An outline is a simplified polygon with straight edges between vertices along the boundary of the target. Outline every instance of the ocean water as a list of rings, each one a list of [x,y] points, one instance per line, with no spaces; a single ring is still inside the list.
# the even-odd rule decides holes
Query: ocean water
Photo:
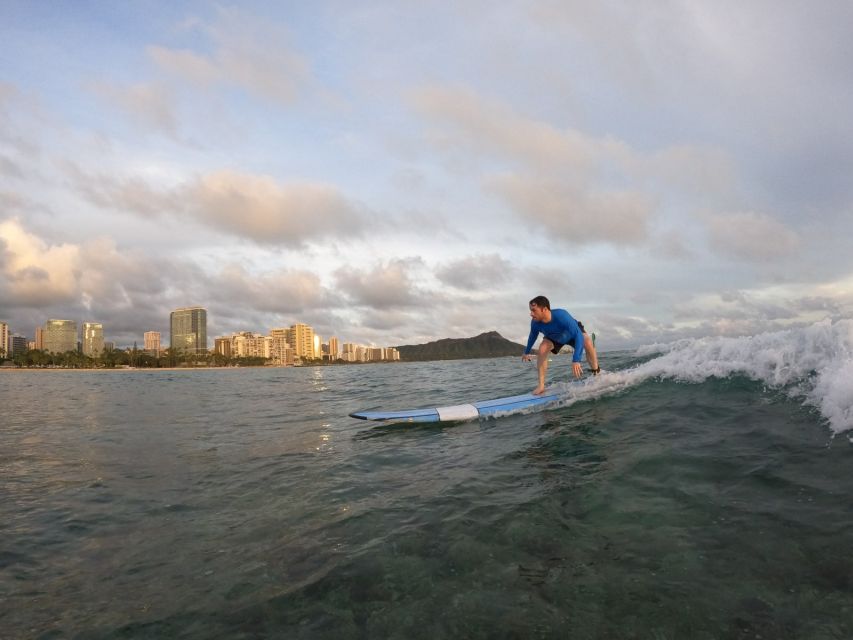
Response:
[[[738,339],[709,338],[601,355],[604,374],[570,391],[571,397],[561,408],[477,422],[424,425],[382,425],[350,419],[351,410],[446,405],[526,392],[535,385],[535,366],[513,359],[282,369],[82,372],[50,371],[0,372],[0,638],[469,638],[678,639],[755,638],[850,639],[853,626],[853,321],[838,322]],[[556,356],[549,375],[558,386],[569,376],[568,356]]]

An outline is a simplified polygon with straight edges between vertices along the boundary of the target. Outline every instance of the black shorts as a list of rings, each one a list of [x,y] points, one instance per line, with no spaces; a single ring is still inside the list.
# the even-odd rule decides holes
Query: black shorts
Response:
[[[566,343],[560,343],[549,339],[554,346],[550,352],[557,355],[566,344],[570,346],[574,349],[576,349],[575,341],[573,340]]]

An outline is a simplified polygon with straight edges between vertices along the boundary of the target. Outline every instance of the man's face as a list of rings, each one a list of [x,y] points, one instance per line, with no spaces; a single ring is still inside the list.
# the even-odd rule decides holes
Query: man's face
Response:
[[[544,320],[545,316],[546,309],[535,304],[530,304],[529,306],[531,318],[536,321],[539,322]]]

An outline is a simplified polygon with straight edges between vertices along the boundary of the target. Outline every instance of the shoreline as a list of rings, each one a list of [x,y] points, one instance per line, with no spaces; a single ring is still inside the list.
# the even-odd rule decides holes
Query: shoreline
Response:
[[[242,367],[237,366],[215,367],[145,367],[87,368],[57,367],[6,367],[0,366],[0,373],[9,371],[18,372],[36,371],[43,372],[105,372],[156,371],[191,371],[204,370],[208,371],[223,370],[253,370],[276,369],[303,369],[319,367],[328,367],[354,365],[389,364],[398,364],[402,361],[380,361],[378,362],[361,362],[334,364],[281,365],[248,366]]]

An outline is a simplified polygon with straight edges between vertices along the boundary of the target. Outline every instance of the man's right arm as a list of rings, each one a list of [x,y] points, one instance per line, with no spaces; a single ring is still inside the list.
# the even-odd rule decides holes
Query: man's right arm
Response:
[[[529,355],[536,340],[538,336],[539,332],[534,323],[535,322],[531,322],[531,327],[529,336],[526,348],[523,355]]]

